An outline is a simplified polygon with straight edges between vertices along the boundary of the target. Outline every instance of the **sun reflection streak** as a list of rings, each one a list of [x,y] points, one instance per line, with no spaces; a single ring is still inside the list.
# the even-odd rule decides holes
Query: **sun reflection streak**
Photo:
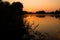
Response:
[[[32,25],[34,22],[35,16],[29,15],[25,15],[28,16],[24,19],[26,22],[26,24]]]

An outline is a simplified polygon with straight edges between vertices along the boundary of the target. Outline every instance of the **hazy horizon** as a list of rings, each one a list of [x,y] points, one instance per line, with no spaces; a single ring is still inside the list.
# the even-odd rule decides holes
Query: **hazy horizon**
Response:
[[[11,3],[15,1],[15,2],[18,1],[19,2],[20,1],[23,5],[24,6],[23,10],[26,11],[31,12],[35,12],[41,10],[43,10],[47,12],[54,11],[60,9],[60,3],[59,5],[60,1],[60,0],[2,0],[5,1],[9,1]]]

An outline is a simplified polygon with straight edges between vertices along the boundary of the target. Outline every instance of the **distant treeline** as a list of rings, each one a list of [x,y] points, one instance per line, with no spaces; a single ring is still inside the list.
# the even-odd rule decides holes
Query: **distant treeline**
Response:
[[[60,9],[59,10],[48,12],[42,11],[38,11],[35,13],[42,14],[60,14]]]
[[[24,13],[28,14],[26,13],[33,14],[60,14],[60,8],[59,10],[48,12],[43,11],[45,10],[39,11],[34,12],[36,13],[24,11]]]

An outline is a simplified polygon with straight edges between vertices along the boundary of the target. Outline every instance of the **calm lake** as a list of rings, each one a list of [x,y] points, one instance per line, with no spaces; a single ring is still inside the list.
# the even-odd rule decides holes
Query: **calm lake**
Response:
[[[28,14],[24,15],[24,22],[25,20],[27,25],[28,23],[32,29],[32,30],[42,32],[46,32],[52,34],[58,34],[59,31],[60,33],[60,15],[58,14],[57,16],[53,14]]]

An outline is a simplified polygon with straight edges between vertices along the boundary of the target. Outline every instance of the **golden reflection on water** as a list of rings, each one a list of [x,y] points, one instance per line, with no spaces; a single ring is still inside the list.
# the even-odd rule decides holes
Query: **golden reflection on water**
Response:
[[[35,30],[43,32],[52,32],[53,33],[57,31],[55,30],[60,30],[60,20],[55,18],[55,17],[48,16],[44,17],[39,17],[41,18],[37,17],[35,16],[37,15],[33,15],[27,14],[25,18],[24,19],[28,25],[28,22],[30,26],[31,24],[32,26],[32,29],[36,28],[34,27],[39,24],[39,25]],[[32,24],[33,24],[34,25],[32,25]]]

